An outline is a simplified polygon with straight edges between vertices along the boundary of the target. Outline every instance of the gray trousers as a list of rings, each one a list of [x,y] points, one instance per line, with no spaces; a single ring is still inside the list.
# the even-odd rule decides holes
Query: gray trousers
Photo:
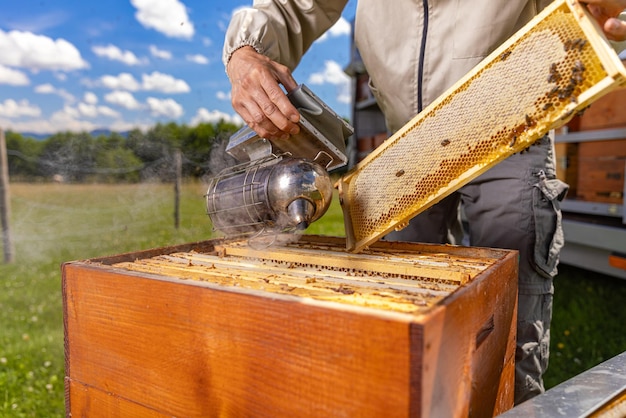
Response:
[[[567,193],[568,185],[555,178],[554,140],[547,136],[538,141],[525,152],[513,155],[439,203],[416,217],[403,230],[390,233],[384,239],[419,242],[461,244],[483,247],[511,249],[519,250],[519,283],[516,360],[515,404],[544,392],[543,375],[548,366],[553,286],[553,278],[556,274],[560,249],[563,245],[563,236],[559,203]],[[459,211],[461,205],[465,213],[468,235],[463,242]]]

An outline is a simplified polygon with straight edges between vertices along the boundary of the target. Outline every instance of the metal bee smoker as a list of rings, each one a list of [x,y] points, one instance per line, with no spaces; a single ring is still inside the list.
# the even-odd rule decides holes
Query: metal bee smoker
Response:
[[[348,159],[346,153],[346,140],[353,132],[353,128],[317,97],[304,85],[300,85],[287,95],[300,114],[300,133],[285,139],[269,140],[258,136],[250,127],[244,127],[230,137],[225,151],[238,160],[239,164],[224,170],[210,180],[206,197],[206,208],[214,228],[228,237],[264,235],[272,235],[303,230],[325,213],[331,202],[333,189],[329,171],[346,165]]]

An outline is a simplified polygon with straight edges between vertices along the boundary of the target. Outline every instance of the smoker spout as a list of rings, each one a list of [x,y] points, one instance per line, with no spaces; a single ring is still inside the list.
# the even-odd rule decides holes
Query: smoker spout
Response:
[[[298,230],[305,230],[311,222],[315,213],[315,207],[309,200],[302,198],[298,198],[289,204],[287,208],[287,215],[289,218],[289,224],[294,226]]]

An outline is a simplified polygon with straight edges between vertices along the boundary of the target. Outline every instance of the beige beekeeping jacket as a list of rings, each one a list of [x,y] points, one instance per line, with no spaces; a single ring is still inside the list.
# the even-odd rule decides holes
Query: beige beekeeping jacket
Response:
[[[372,90],[385,115],[389,130],[395,132],[531,19],[551,1],[544,0],[358,0],[355,24],[355,41],[370,77]],[[252,8],[243,9],[235,13],[227,31],[223,54],[224,65],[236,49],[248,44],[268,57],[293,69],[313,42],[338,20],[347,0],[256,0]]]

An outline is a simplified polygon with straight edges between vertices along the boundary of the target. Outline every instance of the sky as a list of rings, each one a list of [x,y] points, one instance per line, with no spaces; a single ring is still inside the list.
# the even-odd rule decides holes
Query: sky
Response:
[[[157,123],[174,122],[191,126],[204,122],[212,123],[222,119],[238,123],[243,123],[230,104],[230,86],[221,59],[224,35],[233,12],[251,4],[253,0],[114,0],[96,1],[74,0],[20,0],[6,3],[0,15],[0,128],[23,133],[48,134],[63,131],[91,131],[97,129],[107,129],[121,132],[136,128],[145,130]],[[350,23],[354,17],[356,0],[350,0],[340,20],[312,46],[294,73],[295,80],[308,86],[341,116],[350,116],[350,80],[343,70],[350,61]]]

